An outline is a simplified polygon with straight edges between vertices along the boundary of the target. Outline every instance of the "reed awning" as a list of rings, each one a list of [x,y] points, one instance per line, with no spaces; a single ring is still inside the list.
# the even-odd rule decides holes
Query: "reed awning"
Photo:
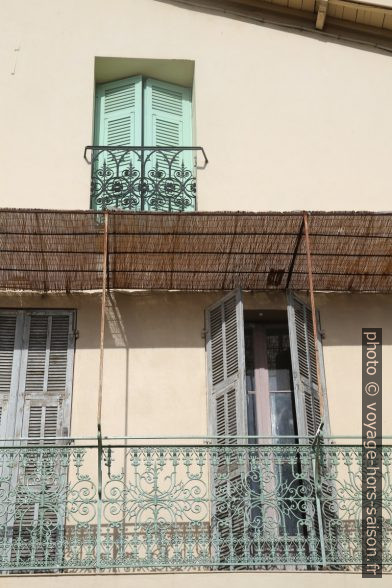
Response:
[[[107,284],[110,289],[229,290],[239,286],[245,290],[307,290],[309,286],[303,212],[276,212],[254,213],[243,212],[141,213],[111,211],[107,213]],[[73,291],[102,289],[104,214],[91,211],[4,209],[0,211],[0,290]],[[308,212],[309,242],[312,259],[313,282],[315,291],[349,291],[392,292],[392,213],[354,212]]]

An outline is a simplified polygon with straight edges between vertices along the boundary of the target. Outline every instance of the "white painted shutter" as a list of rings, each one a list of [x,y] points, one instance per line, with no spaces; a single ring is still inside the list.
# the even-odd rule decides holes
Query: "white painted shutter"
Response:
[[[207,355],[209,392],[209,406],[210,434],[218,437],[217,444],[222,446],[217,452],[212,461],[216,463],[212,468],[211,479],[213,499],[213,535],[214,551],[220,564],[232,566],[243,560],[247,552],[247,526],[246,515],[242,507],[246,485],[247,459],[242,450],[224,446],[247,444],[247,427],[243,306],[240,290],[236,290],[213,305],[206,311]]]
[[[16,385],[17,401],[13,415],[15,426],[14,437],[28,438],[27,444],[31,446],[56,443],[53,437],[69,435],[74,344],[73,311],[16,311],[16,324],[15,347],[20,352],[13,364],[16,368],[17,380]],[[23,454],[22,458],[12,472],[3,471],[10,479],[6,497],[13,515],[7,519],[7,557],[13,567],[45,567],[57,570],[62,560],[63,529],[66,503],[64,492],[67,471],[58,454],[38,447]],[[8,321],[9,331],[12,335],[14,321]],[[9,357],[11,341],[4,346]],[[9,366],[5,372],[8,376],[3,381],[9,381]],[[8,358],[3,365],[10,364]],[[8,340],[3,334],[3,342]]]
[[[210,428],[212,436],[223,437],[247,436],[245,373],[243,307],[240,290],[237,290],[213,305],[206,311],[207,343],[207,355],[210,415]],[[223,441],[223,443],[237,443],[236,439]]]
[[[22,324],[22,317],[20,312],[16,311],[0,311],[0,438],[12,438],[14,435],[15,415],[18,385],[21,351],[20,347]]]
[[[320,392],[323,396],[324,415],[321,414],[321,404],[317,384],[317,372],[311,308],[289,291],[288,296],[288,316],[290,336],[290,341],[298,430],[298,435],[309,436],[315,435],[323,416],[324,422],[324,432],[327,436],[330,433],[322,347],[319,317],[317,313],[318,352],[320,363]],[[336,552],[339,543],[337,533],[339,527],[337,515],[339,508],[335,498],[337,494],[333,480],[328,479],[330,471],[327,460],[321,467],[326,468],[326,472],[321,472],[321,494],[322,508],[321,513],[327,559],[336,560]],[[308,534],[314,533],[317,539],[320,535],[320,525],[314,509],[310,509],[307,521],[309,526]],[[310,485],[314,487],[314,478],[313,471],[307,471],[306,467],[302,464],[302,477],[308,478]],[[320,547],[317,547],[317,557],[320,557]],[[299,440],[303,443],[306,442],[304,438]]]
[[[73,312],[53,312],[48,311],[29,313],[26,318],[24,333],[24,343],[19,391],[18,422],[20,436],[30,438],[32,443],[36,443],[40,438],[69,436],[74,345]]]
[[[321,403],[317,383],[317,372],[311,308],[289,291],[288,296],[288,317],[293,374],[298,430],[298,436],[314,436],[321,422]],[[318,319],[317,324],[318,338],[317,342],[320,361],[320,390],[323,397],[325,427],[328,431],[326,405],[325,379],[322,356],[322,348],[319,321]]]
[[[1,314],[0,317],[0,438],[6,437],[8,415],[8,411],[13,380],[13,372],[15,348],[16,324],[16,313],[10,314]]]

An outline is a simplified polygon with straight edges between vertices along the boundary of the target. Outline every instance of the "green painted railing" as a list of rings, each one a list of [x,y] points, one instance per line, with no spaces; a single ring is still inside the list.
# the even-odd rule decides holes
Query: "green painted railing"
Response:
[[[243,440],[200,440],[191,445],[189,440],[167,439],[151,446],[152,440],[108,439],[99,445],[90,440],[45,440],[46,445],[22,446],[22,442],[3,441],[0,447],[0,569],[6,571],[49,571],[129,569],[193,570],[284,569],[360,569],[361,560],[361,446],[353,444],[312,443],[265,439],[242,446]],[[383,446],[383,559],[385,570],[392,566],[392,446]]]

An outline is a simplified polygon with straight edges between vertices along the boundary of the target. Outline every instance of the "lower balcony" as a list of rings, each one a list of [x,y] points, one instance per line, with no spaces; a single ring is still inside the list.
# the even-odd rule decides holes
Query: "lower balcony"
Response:
[[[208,161],[203,148],[199,147],[156,147],[90,146],[85,148],[85,158],[91,165],[91,208],[99,210],[119,209],[129,211],[185,212],[196,211],[196,170],[198,166],[197,159],[199,153],[204,159],[204,167]]]
[[[57,441],[58,445],[20,446],[20,441],[0,447],[0,568],[5,572],[52,572],[65,573],[78,570],[105,571],[177,570],[184,571],[209,570],[268,570],[279,569],[302,570],[353,570],[361,567],[361,464],[361,445],[299,444],[292,440],[287,444],[222,445],[222,441],[198,441],[197,445],[177,445],[179,441],[167,439],[156,445],[145,445],[146,441],[112,439],[100,444],[88,440]],[[383,446],[383,563],[386,570],[392,563],[391,463],[392,446]]]

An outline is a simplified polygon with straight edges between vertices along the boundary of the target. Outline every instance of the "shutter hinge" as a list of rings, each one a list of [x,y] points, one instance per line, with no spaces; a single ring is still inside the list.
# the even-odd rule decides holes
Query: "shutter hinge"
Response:
[[[79,335],[79,330],[74,330],[73,333],[74,338],[77,339],[79,338],[80,334]]]
[[[201,332],[201,338],[205,339],[207,334],[207,330],[203,328]]]
[[[319,331],[320,337],[323,341],[326,337],[326,334],[324,329],[320,329]]]

